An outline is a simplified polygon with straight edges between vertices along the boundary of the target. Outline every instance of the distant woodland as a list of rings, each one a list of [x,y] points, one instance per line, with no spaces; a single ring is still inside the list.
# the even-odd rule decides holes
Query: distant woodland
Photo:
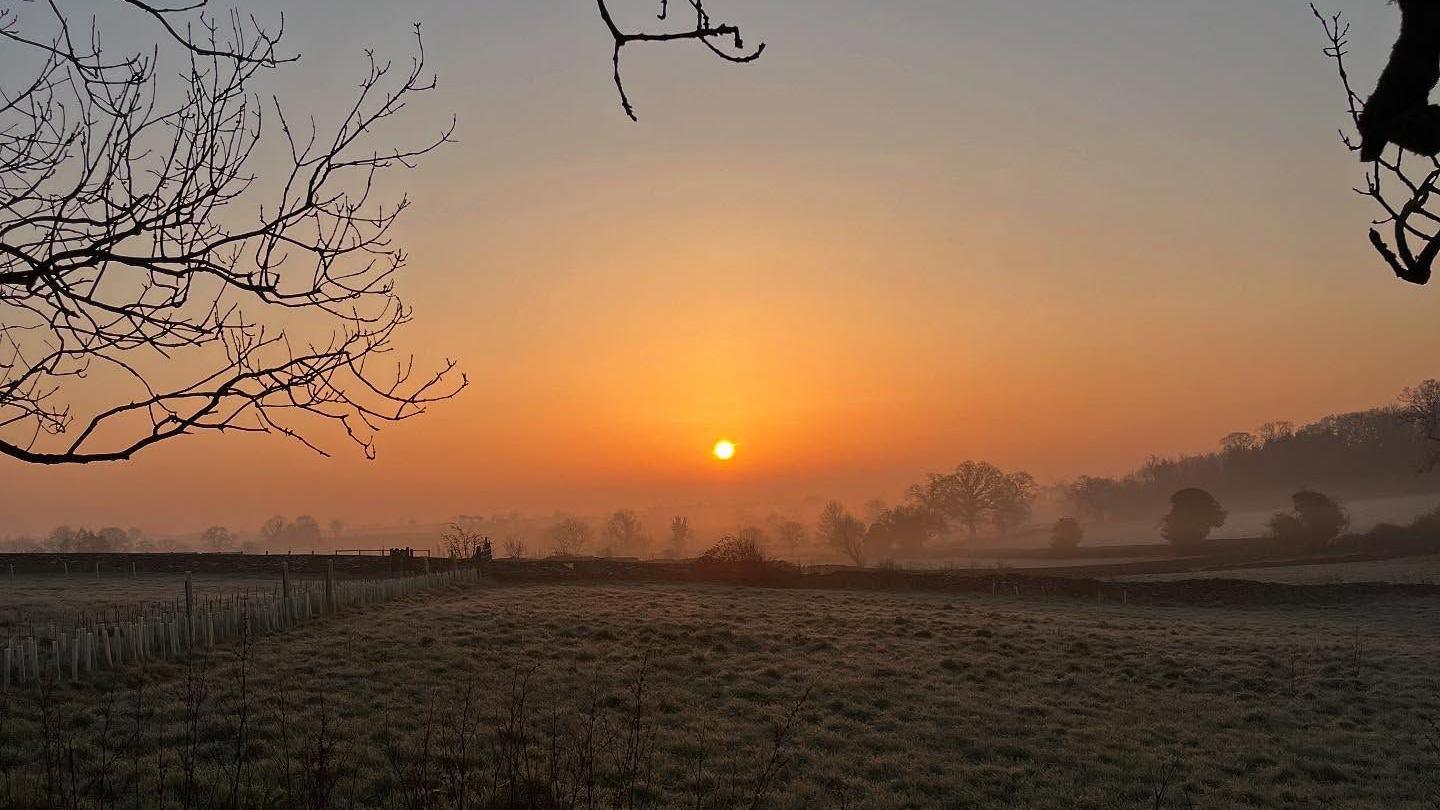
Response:
[[[1288,422],[1268,422],[1252,431],[1236,431],[1223,437],[1213,452],[1173,457],[1152,456],[1131,473],[1119,478],[1082,476],[1064,485],[1064,493],[1081,519],[1097,522],[1153,517],[1174,491],[1189,487],[1204,488],[1229,504],[1249,504],[1303,487],[1333,491],[1351,497],[1433,491],[1440,488],[1435,451],[1440,422],[1440,384],[1432,380],[1404,391],[1396,404],[1363,411],[1330,415],[1300,427]]]

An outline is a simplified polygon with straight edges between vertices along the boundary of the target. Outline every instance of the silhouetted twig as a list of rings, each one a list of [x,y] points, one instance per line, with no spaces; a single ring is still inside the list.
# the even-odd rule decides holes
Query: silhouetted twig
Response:
[[[1364,187],[1353,189],[1358,193],[1371,199],[1385,215],[1375,220],[1369,234],[1370,243],[1398,278],[1421,286],[1431,279],[1433,262],[1440,253],[1440,216],[1429,210],[1430,198],[1440,180],[1440,158],[1409,155],[1397,147],[1388,158],[1384,153],[1367,168]],[[1350,152],[1360,152],[1361,146],[1350,133],[1360,126],[1364,105],[1353,87],[1347,66],[1350,26],[1341,14],[1324,15],[1312,3],[1312,13],[1321,24],[1328,42],[1324,52],[1335,64],[1346,99],[1347,112],[1352,129],[1341,130],[1340,139]],[[1391,225],[1390,240],[1386,240],[1379,229]],[[1409,165],[1418,162],[1420,167]]]
[[[666,31],[624,31],[618,25],[610,9],[608,0],[596,0],[599,13],[613,39],[613,79],[624,111],[631,120],[639,120],[625,89],[620,68],[621,51],[627,45],[639,42],[655,42],[697,41],[721,58],[733,63],[747,63],[759,58],[766,47],[763,42],[751,50],[747,48],[737,25],[713,22],[704,6],[704,0],[685,0],[694,12],[694,23],[692,28]],[[669,16],[669,0],[661,0],[657,20],[666,21]]]

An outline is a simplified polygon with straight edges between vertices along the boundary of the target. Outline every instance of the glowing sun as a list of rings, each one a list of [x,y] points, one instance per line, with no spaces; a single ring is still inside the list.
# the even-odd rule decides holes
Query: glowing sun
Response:
[[[733,458],[736,450],[736,445],[732,442],[725,439],[717,440],[712,449],[712,453],[714,457],[722,461],[727,461]]]

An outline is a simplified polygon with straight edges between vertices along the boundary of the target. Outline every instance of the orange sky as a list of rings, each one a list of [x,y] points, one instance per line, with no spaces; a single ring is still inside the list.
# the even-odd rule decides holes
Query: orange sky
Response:
[[[587,510],[658,503],[897,494],[904,483],[972,456],[1031,471],[1043,479],[1124,471],[1148,455],[1207,449],[1229,430],[1381,404],[1425,376],[1440,336],[1434,293],[1391,280],[1363,241],[1369,210],[1348,190],[1359,174],[1333,137],[1340,101],[1304,3],[1190,2],[1005,3],[919,3],[883,13],[863,2],[838,2],[824,15],[749,1],[725,10],[772,44],[763,60],[745,68],[723,67],[693,48],[635,50],[625,67],[642,122],[626,122],[610,88],[605,33],[584,3],[540,9],[426,1],[403,11],[367,1],[337,20],[313,3],[286,17],[293,45],[305,53],[287,100],[324,106],[352,86],[360,43],[402,50],[404,21],[423,18],[442,92],[415,111],[417,126],[457,111],[462,142],[401,179],[417,202],[399,235],[412,254],[402,291],[418,315],[403,344],[423,358],[460,357],[473,386],[426,418],[382,433],[379,460],[368,464],[333,435],[320,437],[337,455],[327,461],[277,439],[206,437],[155,449],[128,465],[42,470],[0,461],[0,535],[64,524],[120,523],[171,532],[224,523],[249,532],[269,513],[346,516],[349,522],[444,519],[461,512]],[[1354,2],[1356,71],[1371,76],[1394,29],[1393,9]],[[741,443],[735,462],[720,466],[707,452],[722,434]]]

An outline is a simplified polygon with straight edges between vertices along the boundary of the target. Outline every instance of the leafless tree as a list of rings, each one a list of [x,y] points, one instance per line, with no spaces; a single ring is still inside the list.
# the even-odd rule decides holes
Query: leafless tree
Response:
[[[865,524],[850,513],[838,501],[830,501],[822,511],[817,527],[816,534],[818,539],[841,553],[857,567],[864,567],[867,549],[867,536]]]
[[[673,517],[670,526],[671,534],[667,550],[667,555],[672,558],[677,559],[684,557],[688,545],[693,535],[689,522],[688,517],[678,515]]]
[[[1038,493],[1038,485],[1032,475],[1022,471],[1005,474],[996,479],[992,494],[992,521],[1002,537],[1007,536],[1011,530],[1023,525],[1028,520]]]
[[[216,525],[208,528],[202,533],[200,540],[201,544],[206,550],[218,552],[234,550],[238,544],[238,537],[226,527]]]
[[[1355,188],[1356,192],[1371,199],[1380,212],[1369,232],[1370,243],[1398,278],[1421,286],[1429,281],[1436,256],[1440,254],[1440,211],[1433,206],[1431,198],[1440,182],[1440,158],[1415,154],[1396,146],[1382,151],[1376,160],[1368,162],[1363,186]],[[1340,133],[1341,142],[1352,152],[1359,153],[1362,147],[1357,136],[1365,103],[1354,89],[1347,65],[1350,26],[1340,14],[1324,15],[1312,4],[1311,10],[1323,26],[1328,43],[1324,52],[1335,64],[1346,99],[1349,124]]]
[[[640,556],[645,552],[649,544],[649,539],[644,532],[643,525],[635,511],[628,509],[621,509],[613,513],[607,520],[602,529],[602,538],[612,554]]]
[[[577,555],[590,541],[593,536],[593,531],[590,526],[580,519],[572,517],[565,517],[549,528],[546,532],[546,536],[553,546],[556,554],[563,556],[570,556]]]
[[[481,547],[484,538],[479,532],[457,523],[452,523],[441,533],[442,546],[449,557],[457,559],[469,559],[475,556],[475,551]]]
[[[524,557],[526,553],[526,545],[522,537],[512,534],[505,537],[503,543],[504,551],[507,558],[514,559],[519,559]]]
[[[993,518],[997,491],[1005,481],[1005,475],[1001,470],[988,462],[967,460],[958,465],[952,473],[929,475],[925,483],[912,486],[908,493],[913,500],[935,513],[965,526],[972,540],[977,534],[978,526],[986,520]]]
[[[282,516],[277,515],[267,519],[259,529],[259,533],[264,542],[269,546],[277,548],[283,543],[287,536],[288,521]]]
[[[787,520],[780,523],[776,529],[777,542],[787,550],[792,560],[798,557],[801,548],[807,540],[808,530],[804,524],[794,520]]]
[[[724,60],[735,63],[747,63],[756,60],[766,48],[762,42],[752,50],[747,49],[738,26],[731,24],[714,22],[705,8],[704,0],[683,0],[693,13],[692,27],[657,31],[638,30],[626,31],[621,27],[611,9],[609,0],[596,0],[600,15],[613,39],[613,78],[624,111],[633,120],[638,120],[635,110],[626,92],[621,75],[621,52],[625,46],[634,43],[692,41],[698,42]],[[660,0],[657,20],[664,22],[670,19],[670,0]]]
[[[1424,465],[1426,469],[1433,469],[1440,461],[1440,380],[1429,379],[1422,382],[1416,386],[1405,388],[1401,394],[1398,411],[1401,418],[1415,427],[1425,441],[1426,447]]]
[[[102,5],[97,11],[137,13],[155,32],[153,44],[118,59],[105,47],[95,18],[79,23],[59,1],[0,8],[0,30],[11,65],[30,64],[0,79],[0,431],[0,453],[23,461],[50,464],[121,460],[164,440],[207,431],[276,432],[320,450],[301,432],[330,421],[372,456],[374,434],[383,424],[413,417],[466,384],[450,361],[420,373],[410,359],[391,363],[392,340],[411,315],[393,287],[407,259],[389,236],[408,199],[378,200],[378,185],[385,170],[408,166],[450,139],[451,122],[431,139],[400,148],[378,144],[376,131],[434,85],[416,28],[414,56],[403,66],[368,56],[356,97],[336,125],[324,131],[315,120],[293,121],[275,99],[259,95],[260,80],[294,62],[279,52],[280,30],[232,12],[226,21],[208,15],[200,2],[170,7],[132,0]],[[290,166],[274,177],[258,176],[263,131],[278,132]]]

